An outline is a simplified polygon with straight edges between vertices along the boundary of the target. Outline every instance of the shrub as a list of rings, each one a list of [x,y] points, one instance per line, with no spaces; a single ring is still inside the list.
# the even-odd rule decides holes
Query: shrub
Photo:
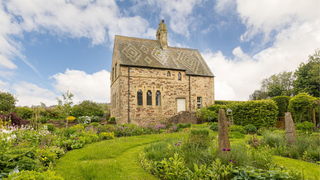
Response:
[[[115,117],[113,116],[111,116],[109,120],[110,122],[114,122],[115,121]]]
[[[15,110],[15,111],[19,117],[23,118],[24,119],[31,119],[33,112],[33,110],[27,107],[17,107]]]
[[[220,100],[216,100],[215,103],[217,105],[228,105],[236,103],[243,103],[247,101],[228,101]]]
[[[64,152],[63,148],[55,146],[51,146],[53,147],[49,147],[51,148],[49,149],[51,152],[56,154],[58,158],[62,157],[65,153],[65,150]]]
[[[212,119],[212,121],[217,122],[218,120],[218,114],[220,109],[224,109],[225,111],[229,108],[225,105],[216,105],[214,104],[206,108],[209,110],[213,112],[214,112],[215,116],[211,117]]]
[[[80,124],[84,123],[82,124],[87,124],[91,123],[91,118],[88,116],[81,116],[77,118],[78,123]]]
[[[197,109],[197,116],[204,120],[209,121],[214,121],[216,120],[218,116],[217,112],[209,110],[208,108],[204,107],[200,109]]]
[[[218,131],[218,123],[213,123],[210,127],[211,130],[214,131]]]
[[[238,132],[244,134],[248,133],[247,132],[244,128],[243,126],[239,125],[231,125],[231,131],[234,132]]]
[[[248,132],[249,130],[249,132],[253,132],[257,131],[257,127],[256,126],[252,124],[249,124],[245,126],[244,129],[244,130]]]
[[[257,101],[248,101],[243,103],[239,103],[234,106],[233,107],[233,113],[234,123],[237,125],[243,125],[252,124],[259,128],[260,127],[273,127],[275,124],[277,118],[278,110],[277,106],[275,102],[271,100],[261,100]]]
[[[289,102],[289,106],[288,108],[291,113],[294,120],[294,122],[299,123],[306,121],[311,121],[312,119],[311,110],[312,112],[313,105],[313,101],[315,101],[318,99],[311,96],[310,96],[306,93],[299,93],[299,94],[293,97]]]
[[[209,129],[205,128],[200,128],[196,129],[191,129],[191,134],[193,135],[197,135],[201,134],[207,136],[209,136]]]
[[[100,124],[97,122],[93,122],[89,124],[89,126],[98,127]]]
[[[7,92],[0,92],[0,111],[9,112],[9,111],[14,109],[15,108],[15,104],[17,101],[17,100],[11,93]]]
[[[101,106],[97,103],[89,100],[85,100],[80,103],[80,104],[73,106],[71,111],[71,115],[75,117],[86,116],[98,116],[99,118],[103,116],[104,112],[101,108]]]
[[[60,115],[59,111],[55,108],[47,108],[47,109],[40,111],[40,115],[43,116],[44,116],[51,119],[59,119],[61,115]]]
[[[0,115],[0,119],[1,119],[8,122],[9,121],[11,121],[12,126],[13,125],[17,125],[19,126],[28,124],[28,122],[20,117],[18,117],[16,113],[11,113],[7,115],[4,115],[6,114]]]
[[[296,129],[297,130],[301,130],[303,132],[310,132],[310,133],[312,132],[314,127],[315,127],[313,123],[306,121],[302,122],[304,123],[297,124],[295,125]]]
[[[72,116],[69,116],[65,118],[66,121],[67,119],[69,123],[75,122],[74,121],[76,118]]]
[[[45,117],[41,116],[40,118],[39,116],[39,121],[43,124],[47,123],[48,119],[49,118]]]
[[[263,141],[261,141],[265,144],[270,146],[271,147],[282,146],[282,147],[286,146],[286,140],[284,135],[283,134],[275,133],[271,132],[273,131],[265,131],[263,134]]]
[[[185,128],[190,128],[191,127],[191,123],[183,124],[184,123],[179,123],[178,126],[178,128],[184,129]]]
[[[271,98],[274,102],[275,100],[275,102],[278,107],[278,117],[282,117],[286,115],[283,113],[288,112],[289,100],[290,102],[291,97],[289,96],[277,96],[272,98]]]
[[[199,147],[203,148],[207,148],[209,146],[210,140],[209,133],[209,129],[201,128],[197,129],[191,129],[191,132],[185,144],[184,143],[185,147],[190,148]]]
[[[96,116],[91,116],[90,119],[91,117],[91,122],[100,122],[100,117]]]
[[[52,133],[55,131],[56,127],[52,124],[46,124],[47,128],[47,130],[51,132]]]
[[[13,174],[8,176],[8,179],[20,180],[24,180],[41,179],[59,180],[64,180],[60,175],[56,175],[55,172],[49,170],[44,172],[30,171],[24,171],[23,169],[23,171],[16,173]]]
[[[100,138],[103,139],[114,139],[114,132],[103,132],[99,134]]]

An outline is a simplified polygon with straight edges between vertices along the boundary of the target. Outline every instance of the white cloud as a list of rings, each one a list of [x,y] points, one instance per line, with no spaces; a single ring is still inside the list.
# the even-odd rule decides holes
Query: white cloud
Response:
[[[44,103],[48,106],[57,104],[57,100],[56,99],[58,96],[48,89],[42,88],[34,84],[27,82],[21,82],[11,85],[13,86],[10,88],[14,90],[18,100],[17,105],[20,106],[25,106],[40,105],[40,101]]]
[[[0,80],[0,92],[10,92],[9,89],[10,85],[9,82],[4,82]]]
[[[237,11],[243,23],[247,29],[245,33],[241,36],[241,40],[246,41],[250,40],[256,35],[260,33],[264,34],[264,42],[270,41],[269,35],[274,31],[277,32],[281,32],[282,30],[292,26],[292,23],[314,22],[319,20],[319,1],[317,0],[302,1],[298,0],[284,0],[280,1],[274,0],[257,1],[247,0],[237,0]]]
[[[71,70],[67,69],[65,73],[60,73],[56,74],[51,77],[56,81],[53,86],[57,91],[62,92],[66,92],[68,89],[74,96],[73,102],[76,104],[84,100],[92,100],[96,102],[110,102],[110,73],[105,70],[100,71],[92,74],[87,74],[86,72],[77,70]]]
[[[92,45],[104,44],[109,42],[111,47],[116,34],[136,37],[153,38],[155,37],[156,30],[148,27],[148,21],[139,16],[135,16],[131,17],[125,16],[120,12],[119,8],[114,0],[68,0],[64,1],[50,0],[43,1],[33,0],[26,1],[22,0],[13,0],[9,1],[5,1],[0,4],[0,67],[5,68],[14,69],[18,67],[11,61],[17,56],[35,71],[40,76],[41,76],[35,66],[33,66],[21,52],[22,47],[17,37],[23,38],[23,32],[31,32],[46,33],[60,37],[64,37],[79,38],[87,38],[92,40]]]

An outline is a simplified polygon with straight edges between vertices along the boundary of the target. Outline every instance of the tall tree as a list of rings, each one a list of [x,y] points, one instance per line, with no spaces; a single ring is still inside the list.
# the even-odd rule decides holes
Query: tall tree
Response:
[[[7,112],[14,110],[15,106],[15,104],[18,100],[11,93],[7,92],[0,92],[0,111]]]
[[[58,102],[58,104],[57,108],[60,112],[60,113],[64,119],[65,118],[69,116],[67,115],[70,115],[71,106],[73,103],[72,99],[74,95],[68,90],[66,93],[62,93],[62,99],[57,98]],[[67,126],[68,128],[68,118],[66,121]]]
[[[320,73],[319,75],[320,69],[320,51],[318,48],[313,55],[310,55],[307,63],[301,63],[299,67],[295,72],[294,75],[296,79],[293,83],[294,87],[293,92],[294,90],[294,94],[303,93],[308,93],[308,94],[316,97],[320,97]]]
[[[254,93],[249,96],[249,99],[252,100],[258,100],[267,99],[268,97],[268,93],[261,90],[255,90]]]
[[[278,74],[275,74],[269,77],[270,78],[263,79],[262,84],[261,82],[262,86],[261,91],[266,92],[267,92],[269,97],[281,96],[282,95],[291,96],[293,93],[292,88],[293,90],[293,81],[294,79],[293,72],[288,71],[284,71]]]

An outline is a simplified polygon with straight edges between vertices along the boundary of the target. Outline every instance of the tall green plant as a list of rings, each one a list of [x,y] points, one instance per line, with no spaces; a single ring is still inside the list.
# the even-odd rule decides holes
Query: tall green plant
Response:
[[[288,108],[289,110],[292,114],[294,121],[295,122],[300,123],[304,121],[311,121],[312,119],[312,109],[314,105],[313,102],[317,100],[318,99],[311,96],[310,96],[306,93],[299,93],[299,94],[292,98],[291,99],[289,102],[289,106]]]
[[[0,92],[0,111],[8,112],[13,110],[15,107],[16,102],[18,101],[15,96],[8,92]]]
[[[58,102],[58,104],[57,109],[59,110],[62,117],[64,120],[70,113],[71,105],[73,104],[72,97],[74,96],[69,90],[65,93],[62,93],[62,99],[57,98]],[[67,128],[68,126],[68,120],[67,118],[66,122]]]
[[[286,114],[283,113],[288,112],[289,100],[290,102],[291,97],[289,96],[275,96],[277,97],[273,97],[272,100],[275,101],[278,107],[278,117],[282,117]]]

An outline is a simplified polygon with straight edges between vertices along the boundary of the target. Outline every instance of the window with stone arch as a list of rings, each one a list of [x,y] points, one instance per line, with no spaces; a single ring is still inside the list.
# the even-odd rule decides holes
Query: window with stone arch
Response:
[[[117,62],[115,65],[115,79],[117,76]]]
[[[156,93],[156,106],[161,106],[161,93],[162,92],[158,91]]]
[[[111,80],[113,81],[114,79],[114,67],[112,70]]]
[[[138,90],[137,95],[137,104],[139,105],[143,105],[143,95],[141,90]]]
[[[178,80],[181,81],[181,73],[179,71],[178,76]]]
[[[147,92],[147,106],[152,106],[152,93],[149,89]]]
[[[167,77],[170,77],[171,75],[170,71],[167,72]]]

